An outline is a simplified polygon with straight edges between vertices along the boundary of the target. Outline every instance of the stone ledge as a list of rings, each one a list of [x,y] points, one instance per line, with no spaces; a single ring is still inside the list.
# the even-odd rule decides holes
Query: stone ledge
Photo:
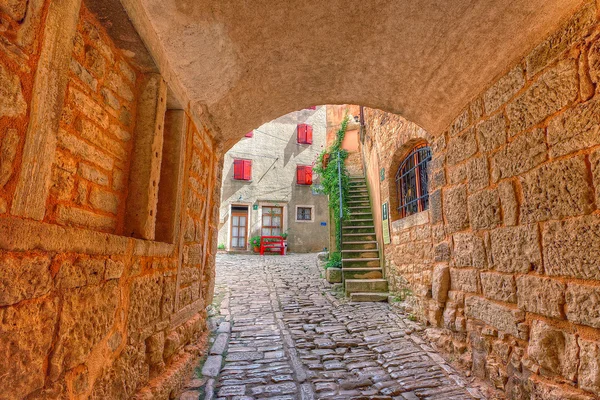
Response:
[[[79,228],[67,227],[13,217],[0,218],[0,249],[11,251],[34,251],[67,252],[94,255],[114,256],[115,255],[127,255],[129,245],[133,243],[133,253],[137,256],[145,256],[168,257],[173,256],[175,249],[174,244],[147,241],[110,234],[92,231]]]
[[[392,222],[392,230],[395,234],[399,231],[405,230],[417,226],[424,225],[429,223],[429,209],[424,211],[420,212]]]

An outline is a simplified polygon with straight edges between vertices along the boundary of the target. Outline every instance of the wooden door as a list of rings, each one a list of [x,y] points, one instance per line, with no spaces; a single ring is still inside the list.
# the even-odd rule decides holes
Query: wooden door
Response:
[[[247,246],[247,238],[248,216],[248,211],[232,211],[231,226],[231,239],[230,248],[234,250],[246,250]]]

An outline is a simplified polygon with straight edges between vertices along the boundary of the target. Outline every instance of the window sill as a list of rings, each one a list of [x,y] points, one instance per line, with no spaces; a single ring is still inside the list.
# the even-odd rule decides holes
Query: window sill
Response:
[[[392,231],[396,232],[408,229],[417,226],[424,225],[429,223],[429,209],[424,211],[420,212],[392,222]]]

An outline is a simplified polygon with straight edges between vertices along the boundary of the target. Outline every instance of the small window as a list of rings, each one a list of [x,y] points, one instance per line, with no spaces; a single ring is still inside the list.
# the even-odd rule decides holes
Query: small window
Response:
[[[297,184],[300,185],[312,185],[312,166],[297,166]]]
[[[253,132],[254,132],[253,130],[251,131],[246,134],[245,135],[246,138],[252,138],[253,136]]]
[[[313,220],[313,207],[299,206],[297,208],[296,217],[296,221],[299,222],[306,221],[304,222],[309,221],[309,222]]]
[[[398,170],[396,176],[396,181],[398,200],[398,213],[401,218],[423,211],[427,210],[429,205],[428,182],[428,165],[431,159],[431,154],[430,149],[427,145],[423,144],[415,147],[403,161]]]
[[[313,127],[307,124],[298,124],[297,129],[297,142],[300,144],[312,144]]]
[[[252,161],[243,159],[234,159],[234,180],[244,180],[248,181],[251,180],[252,172]]]

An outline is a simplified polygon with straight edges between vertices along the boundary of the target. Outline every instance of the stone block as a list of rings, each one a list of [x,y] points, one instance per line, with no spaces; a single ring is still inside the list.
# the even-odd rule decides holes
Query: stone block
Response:
[[[547,131],[550,156],[555,158],[589,148],[600,144],[600,100],[593,100],[569,109],[549,123]]]
[[[566,315],[568,320],[575,323],[590,326],[596,328],[600,328],[600,287],[590,286],[574,283],[568,283],[566,294]]]
[[[133,91],[130,84],[123,80],[121,76],[117,73],[111,72],[106,82],[107,87],[111,89],[114,92],[120,97],[128,102],[132,102],[134,100],[134,96]]]
[[[498,184],[498,192],[502,209],[503,222],[505,226],[513,226],[518,224],[518,218],[519,206],[516,195],[513,182],[509,180],[505,180]]]
[[[109,182],[109,178],[108,175],[97,168],[90,165],[83,163],[79,163],[78,174],[83,178],[89,181],[97,184],[103,186],[107,186]]]
[[[565,276],[575,278],[600,280],[600,269],[598,268],[600,260],[600,254],[592,249],[600,249],[600,218],[595,215],[591,215],[564,221],[553,221],[543,225],[542,240],[544,250],[545,268],[547,275],[558,276]]]
[[[552,162],[528,173],[520,178],[523,194],[523,200],[520,211],[521,223],[544,221],[551,219],[562,219],[566,217],[587,214],[593,211],[594,194],[589,184],[588,170],[583,156],[579,156],[568,159]]]
[[[518,305],[520,309],[542,315],[560,319],[564,318],[564,314],[563,307],[565,303],[565,284],[559,281],[534,275],[524,275],[517,278],[517,285]]]
[[[484,112],[484,103],[482,98],[478,98],[473,101],[470,103],[471,116],[473,120],[477,120],[483,116]]]
[[[468,197],[468,207],[471,226],[473,230],[491,229],[497,227],[501,222],[501,213],[500,202],[497,191],[498,190],[493,189],[489,190],[483,190]]]
[[[102,106],[94,101],[91,97],[79,90],[70,86],[69,93],[72,101],[76,108],[85,116],[90,119],[104,129],[109,128],[109,116]]]
[[[547,149],[545,141],[545,133],[543,129],[536,129],[531,132],[527,132],[518,136],[511,142],[504,146],[492,156],[492,180],[496,182],[501,179],[519,175],[536,167],[542,163],[547,159]]]
[[[3,139],[0,143],[0,189],[3,188],[13,175],[14,169],[14,163],[19,142],[19,137],[17,129],[7,129]]]
[[[2,371],[2,389],[6,399],[11,398],[24,398],[30,393],[44,386],[45,381],[46,361],[52,345],[52,341],[59,311],[57,298],[45,298],[40,300],[30,301],[0,309],[0,359],[0,371]]]
[[[136,74],[134,70],[125,62],[123,61],[119,61],[118,64],[119,70],[122,74],[127,80],[130,84],[135,84],[136,80]]]
[[[478,235],[470,233],[457,233],[453,235],[454,248],[453,255],[453,266],[458,267],[465,267],[486,268],[488,264],[487,262],[486,251],[483,239]]]
[[[160,316],[161,297],[157,293],[162,293],[163,285],[161,276],[155,275],[141,277],[134,280],[131,285],[129,305],[128,324],[128,330],[130,333],[135,332],[140,332],[147,327]]]
[[[469,218],[466,205],[467,203],[467,197],[466,188],[463,184],[456,187],[443,190],[443,196],[444,212],[446,216],[447,227],[448,233],[452,233],[458,231],[468,228],[469,224]]]
[[[443,265],[439,265],[434,267],[433,271],[432,280],[432,298],[438,302],[443,303],[446,301],[448,292],[450,285],[450,277],[449,268]]]
[[[94,92],[97,90],[98,84],[98,80],[86,69],[78,62],[74,59],[71,59],[70,69],[80,80],[82,82],[87,86]],[[75,45],[79,44],[76,40]]]
[[[163,359],[163,355],[165,339],[164,332],[160,331],[145,340],[146,348],[147,361],[149,365],[150,369],[150,376],[152,377],[158,375],[163,369],[165,365]]]
[[[107,65],[106,64],[106,60],[100,53],[97,49],[92,46],[87,45],[89,46],[85,46],[85,63],[86,67],[90,70],[95,77],[99,78],[103,78],[105,74]]]
[[[58,339],[50,361],[50,379],[55,380],[64,371],[82,363],[91,351],[109,332],[113,325],[120,295],[117,281],[111,281],[99,286],[90,286],[67,290],[64,294],[59,330],[57,335]]]
[[[509,135],[513,136],[530,128],[537,124],[575,100],[579,93],[577,64],[575,60],[564,60],[545,72],[522,94],[513,101],[507,105],[507,115],[510,122]]]
[[[431,224],[435,224],[443,222],[442,199],[442,189],[430,193],[429,200],[429,204]]]
[[[511,307],[496,303],[490,300],[476,296],[472,296],[465,299],[465,316],[480,320],[487,324],[492,326],[500,331],[510,334],[517,337],[519,333],[517,325],[524,320],[525,316],[523,312]]]
[[[471,117],[468,109],[464,109],[461,113],[455,120],[452,124],[449,130],[450,137],[454,137],[468,127],[471,123]]]
[[[593,184],[595,188],[595,200],[596,204],[600,204],[600,148],[590,154],[589,160],[591,165],[592,175]]]
[[[434,261],[437,262],[446,262],[450,261],[451,257],[449,244],[447,242],[444,242],[440,243],[434,247]]]
[[[525,77],[522,66],[518,65],[496,82],[491,88],[487,90],[483,97],[486,112],[490,114],[510,100],[520,89],[522,89],[525,83]]]
[[[90,205],[96,209],[114,214],[118,213],[119,200],[118,196],[111,192],[95,187],[93,187],[90,194],[89,199]]]
[[[328,268],[326,271],[326,278],[329,283],[341,283],[342,281],[342,270],[339,268]]]
[[[538,320],[533,320],[532,325],[531,334],[527,350],[528,356],[541,366],[543,372],[546,370],[553,374],[557,374],[572,381],[574,380],[577,372],[578,359],[577,358],[578,352],[577,339],[575,335],[554,328],[542,321]]]
[[[450,283],[452,291],[462,291],[472,293],[479,293],[479,288],[478,280],[479,273],[477,270],[469,269],[459,269],[452,268],[450,271]]]
[[[483,294],[487,298],[494,300],[511,303],[517,303],[517,288],[514,277],[513,275],[509,275],[490,272],[482,272],[480,276]]]
[[[26,114],[27,110],[27,104],[25,101],[22,91],[21,82],[18,76],[7,69],[7,68],[4,64],[0,63],[0,117],[18,117]],[[0,8],[2,8],[2,2],[0,2]],[[9,0],[2,0],[5,2]]]
[[[58,138],[58,142],[59,146],[69,151],[73,154],[79,157],[106,170],[112,170],[114,165],[114,160],[109,156],[91,145],[62,129],[59,129]]]
[[[120,160],[126,161],[128,157],[128,153],[122,144],[108,135],[105,130],[99,129],[95,124],[84,118],[77,118],[74,123],[75,130],[77,131],[82,138],[93,144],[98,148],[115,156]]]
[[[581,389],[597,394],[600,393],[600,342],[587,340],[580,337],[578,341],[580,351],[579,358],[578,379],[578,384]]]
[[[110,259],[107,259],[106,262],[104,277],[105,280],[115,279],[119,279],[122,275],[125,267],[124,262]]]
[[[488,186],[490,177],[489,170],[488,162],[487,158],[482,156],[482,157],[473,158],[469,162],[466,170],[467,174],[469,192],[474,192],[478,190],[482,189]]]
[[[116,220],[106,216],[97,214],[87,210],[62,205],[57,206],[57,222],[67,225],[71,225],[82,226],[105,231],[113,231],[116,226]]]
[[[116,399],[124,399],[133,397],[142,385],[148,381],[149,377],[149,366],[146,360],[145,346],[143,342],[137,346],[131,345],[127,345],[117,358],[110,368],[103,375],[103,376],[95,381],[93,390],[90,398],[93,400]]]
[[[453,166],[460,162],[465,160],[473,155],[477,152],[477,143],[475,137],[475,129],[471,128],[461,135],[450,139],[449,141],[446,159],[449,166]]]
[[[2,260],[0,260],[0,306],[4,306],[14,304],[26,299],[30,299],[42,296],[49,292],[52,288],[52,277],[49,270],[50,262],[50,258],[46,256],[9,257],[6,253]]]
[[[0,10],[9,15],[13,20],[21,22],[24,19],[27,7],[28,0],[0,0]]]
[[[74,262],[67,260],[62,263],[56,277],[57,286],[62,289],[70,289],[89,285],[98,284],[103,278],[105,270],[105,261],[101,259],[95,259],[79,258]]]
[[[587,1],[568,21],[534,49],[526,58],[527,68],[527,75],[531,78],[556,59],[578,40],[585,35],[586,31],[596,22],[596,9],[594,1]]]
[[[516,273],[526,273],[533,270],[540,270],[542,266],[542,257],[540,248],[538,227],[534,224],[521,226],[501,228],[493,230],[490,235],[491,241],[491,251],[492,261],[495,269],[501,272]]]
[[[218,376],[221,366],[223,359],[222,355],[210,355],[207,359],[202,369],[202,375],[205,376],[214,378]]]

